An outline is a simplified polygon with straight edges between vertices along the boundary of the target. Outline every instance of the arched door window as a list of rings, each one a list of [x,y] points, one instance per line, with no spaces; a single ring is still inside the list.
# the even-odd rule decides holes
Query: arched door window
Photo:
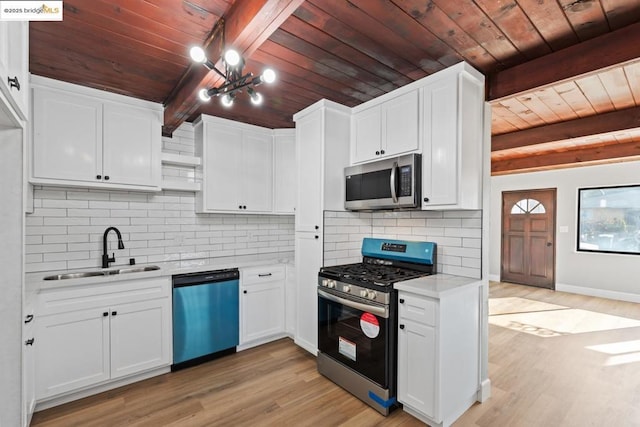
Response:
[[[547,213],[542,203],[537,200],[533,199],[522,199],[513,205],[511,210],[511,214],[542,214]]]

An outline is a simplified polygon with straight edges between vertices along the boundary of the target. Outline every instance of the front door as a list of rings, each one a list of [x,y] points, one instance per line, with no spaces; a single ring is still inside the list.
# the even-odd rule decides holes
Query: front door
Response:
[[[555,288],[555,217],[556,189],[544,189],[542,190],[533,190],[506,192],[502,192],[502,235],[501,280],[503,281],[553,289]]]

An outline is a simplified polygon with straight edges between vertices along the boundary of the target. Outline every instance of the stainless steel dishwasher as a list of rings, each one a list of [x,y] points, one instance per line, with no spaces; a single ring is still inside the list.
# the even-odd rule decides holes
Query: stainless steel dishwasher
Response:
[[[173,276],[173,358],[172,371],[195,365],[222,355],[234,353],[239,342],[239,269],[227,269],[186,274]]]

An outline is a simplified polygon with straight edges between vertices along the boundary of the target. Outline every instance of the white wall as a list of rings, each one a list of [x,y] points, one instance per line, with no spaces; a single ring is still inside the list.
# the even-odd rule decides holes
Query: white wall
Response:
[[[500,272],[501,242],[501,203],[503,191],[521,190],[545,188],[557,188],[556,235],[556,289],[558,290],[640,302],[640,256],[580,252],[576,252],[577,230],[577,189],[583,187],[640,184],[640,161],[613,164],[499,176],[491,177],[491,201],[490,256],[489,260],[490,276],[491,280],[499,280]],[[568,231],[560,233],[561,227],[566,227]]]

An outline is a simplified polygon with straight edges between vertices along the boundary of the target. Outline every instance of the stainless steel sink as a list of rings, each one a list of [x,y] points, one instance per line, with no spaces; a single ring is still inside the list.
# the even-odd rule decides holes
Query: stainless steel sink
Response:
[[[90,277],[101,276],[105,276],[128,273],[144,272],[151,271],[159,270],[161,267],[152,265],[152,266],[129,267],[110,270],[92,271],[73,273],[68,273],[46,276],[43,280],[54,280],[73,279]]]
[[[128,273],[143,272],[159,270],[160,268],[159,266],[155,266],[151,266],[139,267],[135,267],[121,268],[117,270],[116,270],[119,274]]]

